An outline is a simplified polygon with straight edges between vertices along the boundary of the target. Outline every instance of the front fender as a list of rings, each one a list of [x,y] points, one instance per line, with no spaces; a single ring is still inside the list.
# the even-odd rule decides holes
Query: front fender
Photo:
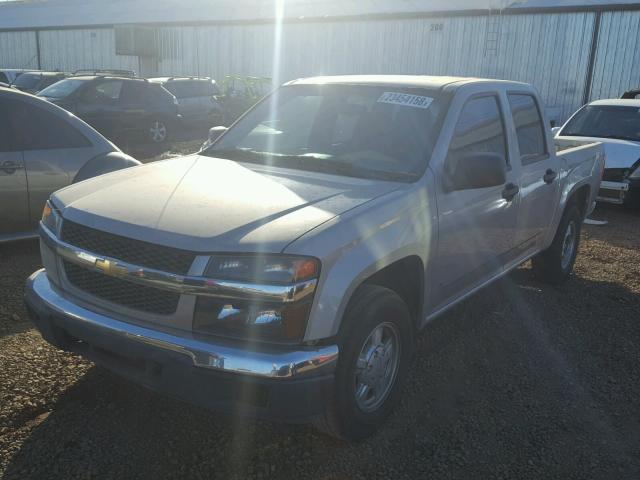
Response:
[[[139,165],[142,163],[128,155],[118,151],[114,151],[106,154],[102,154],[89,160],[77,173],[72,183],[75,183],[104,174],[130,167]]]
[[[426,267],[437,232],[437,215],[434,199],[430,199],[426,188],[412,188],[409,192],[402,190],[395,191],[333,219],[295,242],[285,252],[316,256],[322,260],[322,267],[314,302],[307,326],[305,340],[309,341],[333,337],[338,333],[344,312],[353,294],[361,284],[379,270],[397,261],[410,256],[418,256]]]

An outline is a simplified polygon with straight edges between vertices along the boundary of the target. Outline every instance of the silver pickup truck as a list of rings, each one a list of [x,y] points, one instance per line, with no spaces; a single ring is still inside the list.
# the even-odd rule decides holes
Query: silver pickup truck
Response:
[[[45,340],[62,349],[73,351],[148,387],[210,408],[292,421],[314,421],[324,432],[350,439],[360,439],[376,431],[398,401],[411,361],[416,334],[427,322],[530,258],[538,278],[557,284],[568,277],[577,254],[582,220],[592,210],[605,161],[598,143],[579,144],[556,154],[536,92],[527,84],[495,80],[409,76],[352,76],[303,79],[288,83],[260,102],[201,153],[112,173],[65,188],[51,196],[40,225],[43,270],[35,272],[26,283],[26,305]]]

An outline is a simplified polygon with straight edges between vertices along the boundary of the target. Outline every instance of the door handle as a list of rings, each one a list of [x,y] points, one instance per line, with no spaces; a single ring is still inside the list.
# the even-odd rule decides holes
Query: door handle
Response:
[[[545,183],[550,184],[556,179],[558,174],[553,170],[548,168],[543,176],[543,179]]]
[[[502,198],[506,200],[506,201],[510,201],[517,195],[519,191],[519,187],[516,185],[512,183],[507,183],[509,184],[506,184],[504,189],[502,192]]]
[[[8,174],[13,174],[17,170],[25,168],[20,164],[10,160],[5,161],[1,166],[0,164],[0,170],[1,170]]]

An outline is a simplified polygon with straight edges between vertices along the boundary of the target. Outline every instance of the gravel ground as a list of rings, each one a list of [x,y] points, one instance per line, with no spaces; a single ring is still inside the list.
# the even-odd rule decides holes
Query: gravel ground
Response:
[[[586,226],[574,277],[558,288],[536,283],[527,264],[428,325],[420,339],[417,359],[400,408],[378,435],[360,444],[347,444],[322,436],[309,427],[243,421],[219,415],[159,396],[115,377],[74,356],[53,350],[32,330],[21,303],[23,281],[39,264],[37,243],[27,242],[0,247],[0,476],[7,479],[136,478],[306,478],[329,479],[381,478],[640,479],[640,316],[640,215],[613,208],[599,209],[594,217],[610,221],[606,227]]]

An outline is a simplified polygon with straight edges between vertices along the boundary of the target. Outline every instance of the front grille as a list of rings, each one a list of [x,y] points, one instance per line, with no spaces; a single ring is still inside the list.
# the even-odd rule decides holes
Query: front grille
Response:
[[[68,281],[75,287],[89,294],[104,300],[130,308],[150,313],[168,315],[175,313],[179,300],[179,294],[133,283],[96,272],[80,267],[65,260],[63,264]]]
[[[627,169],[623,168],[609,168],[604,170],[602,181],[606,181],[617,182],[622,182],[626,175]]]
[[[191,252],[132,239],[84,226],[68,220],[64,220],[62,230],[62,240],[68,243],[98,255],[110,257],[126,262],[145,267],[183,275],[187,274],[196,255]]]

